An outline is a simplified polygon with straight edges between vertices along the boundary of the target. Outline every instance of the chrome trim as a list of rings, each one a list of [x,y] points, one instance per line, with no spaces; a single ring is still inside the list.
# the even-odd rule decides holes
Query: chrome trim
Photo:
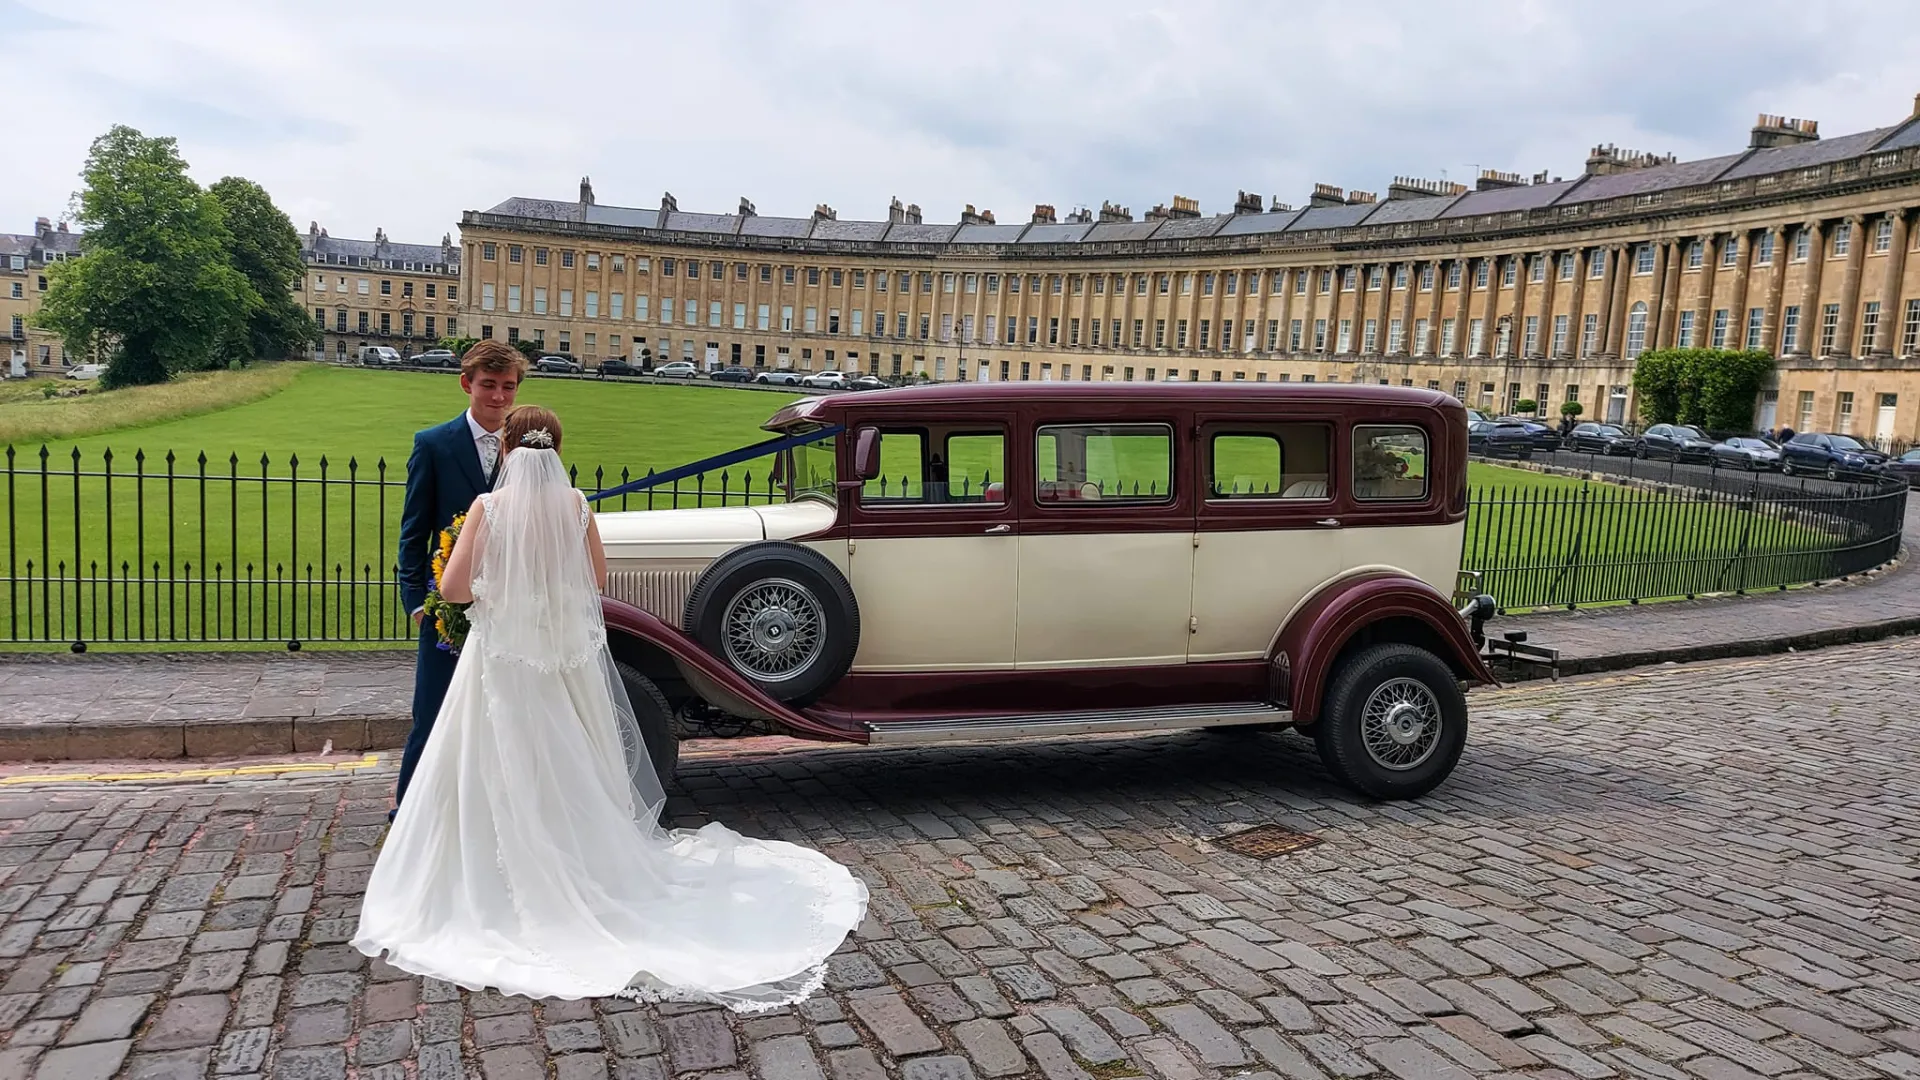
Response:
[[[918,744],[952,741],[981,741],[1069,735],[1139,731],[1167,731],[1254,724],[1291,724],[1293,712],[1261,703],[1171,707],[1125,710],[1105,710],[965,719],[865,724],[870,743],[891,745]]]

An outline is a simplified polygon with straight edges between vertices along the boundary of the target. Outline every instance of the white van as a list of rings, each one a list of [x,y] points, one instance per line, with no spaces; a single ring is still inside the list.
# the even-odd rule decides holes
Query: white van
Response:
[[[402,364],[403,360],[399,353],[391,347],[370,345],[361,347],[359,357],[362,364],[370,366],[398,366]]]

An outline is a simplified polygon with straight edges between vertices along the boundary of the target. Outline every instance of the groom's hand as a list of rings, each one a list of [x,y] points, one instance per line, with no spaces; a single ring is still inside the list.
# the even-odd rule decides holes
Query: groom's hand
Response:
[[[418,626],[422,624],[424,619],[424,609],[420,609],[413,612],[411,618],[415,625]]]

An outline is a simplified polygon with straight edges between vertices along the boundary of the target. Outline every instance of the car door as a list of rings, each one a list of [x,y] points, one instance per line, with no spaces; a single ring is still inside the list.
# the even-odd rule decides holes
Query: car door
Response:
[[[1191,450],[1189,414],[1177,408],[1116,421],[1111,403],[1099,406],[1058,405],[1022,424],[1021,440],[1018,596],[1015,664],[1021,668],[1145,667],[1186,663],[1191,612],[1195,496],[1187,460]]]
[[[1201,426],[1194,456],[1200,496],[1194,545],[1192,622],[1187,658],[1194,663],[1264,658],[1280,622],[1311,592],[1349,568],[1367,545],[1343,534],[1338,504],[1343,485],[1334,452],[1338,415],[1320,410],[1290,410],[1285,417],[1255,414],[1211,418]]]
[[[878,427],[880,474],[862,485],[848,510],[849,577],[860,611],[861,635],[853,672],[1005,670],[1014,666],[1018,572],[1018,510],[1006,481],[1008,429],[999,415],[943,417],[938,427]]]

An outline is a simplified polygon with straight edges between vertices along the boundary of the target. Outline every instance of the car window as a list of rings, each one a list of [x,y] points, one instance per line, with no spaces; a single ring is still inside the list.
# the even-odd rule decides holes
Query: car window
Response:
[[[1221,431],[1210,436],[1208,456],[1208,492],[1211,499],[1328,499],[1328,465],[1332,436],[1329,426],[1313,424],[1278,425],[1265,430]]]
[[[1412,426],[1363,425],[1354,427],[1352,471],[1355,498],[1369,501],[1425,499],[1428,491],[1428,442],[1424,430]]]
[[[880,438],[879,475],[864,482],[860,499],[863,505],[917,503],[924,500],[927,465],[924,455],[925,437],[921,432],[882,432]]]
[[[944,500],[950,502],[1004,502],[1005,439],[1003,434],[997,432],[986,434],[952,434],[946,439]],[[941,467],[937,464],[933,471],[938,474]]]
[[[1172,428],[1168,425],[1132,424],[1124,425],[1043,425],[1035,435],[1036,500],[1043,505],[1063,505],[1088,501],[1135,503],[1164,503],[1172,501]]]

